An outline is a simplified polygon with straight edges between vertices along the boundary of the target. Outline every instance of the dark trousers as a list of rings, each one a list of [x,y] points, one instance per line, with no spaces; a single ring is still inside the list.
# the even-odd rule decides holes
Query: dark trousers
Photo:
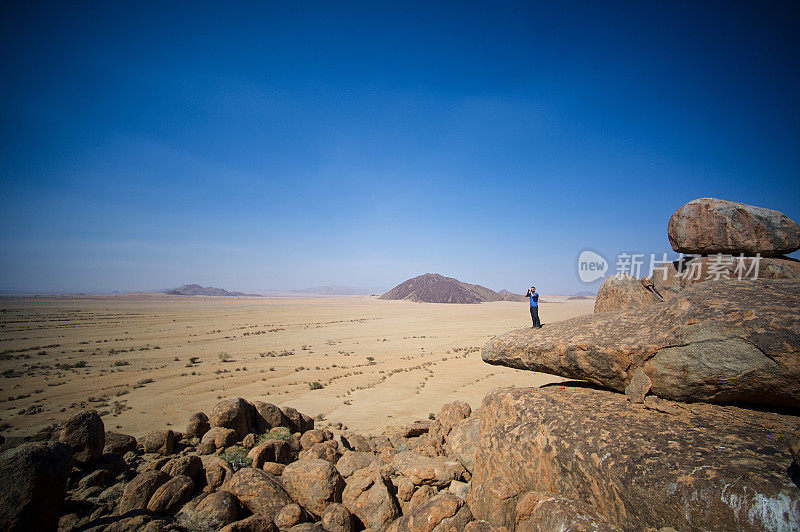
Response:
[[[530,311],[533,323],[533,327],[541,327],[541,323],[539,319],[538,311],[538,307],[536,307],[530,306]]]

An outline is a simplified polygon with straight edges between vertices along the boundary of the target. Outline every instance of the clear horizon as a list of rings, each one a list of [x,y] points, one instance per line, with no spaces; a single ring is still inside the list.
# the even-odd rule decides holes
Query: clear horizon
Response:
[[[715,197],[774,209],[800,221],[800,6],[795,4],[601,5],[582,1],[563,5],[430,3],[276,4],[198,5],[194,8],[143,2],[134,6],[7,3],[2,8],[3,67],[0,223],[0,293],[141,291],[195,283],[234,291],[287,290],[330,285],[389,288],[427,271],[513,293],[533,284],[550,295],[596,290],[600,283],[582,284],[575,273],[578,253],[596,249],[612,263],[619,252],[670,254],[666,222],[678,207],[697,197]]]

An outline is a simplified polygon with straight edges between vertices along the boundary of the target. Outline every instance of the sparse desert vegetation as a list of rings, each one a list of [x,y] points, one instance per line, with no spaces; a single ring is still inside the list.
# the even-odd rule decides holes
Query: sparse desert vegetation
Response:
[[[434,305],[360,298],[329,299],[322,302],[299,298],[283,300],[261,298],[228,300],[117,297],[113,298],[0,300],[0,418],[6,425],[1,434],[7,437],[31,436],[86,406],[97,409],[109,425],[138,436],[156,422],[181,425],[188,410],[210,409],[219,397],[243,396],[289,406],[364,431],[427,416],[432,407],[459,398],[471,401],[475,408],[489,389],[510,384],[523,385],[558,380],[554,377],[486,366],[480,359],[480,347],[493,335],[528,324],[526,305],[504,302],[475,305]],[[549,304],[541,311],[545,322],[591,312],[593,300]]]

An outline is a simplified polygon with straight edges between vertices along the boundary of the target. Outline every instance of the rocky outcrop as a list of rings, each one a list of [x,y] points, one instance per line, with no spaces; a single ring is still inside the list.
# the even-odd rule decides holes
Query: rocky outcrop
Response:
[[[547,493],[589,506],[578,513],[593,516],[625,531],[670,526],[680,530],[792,530],[800,526],[800,491],[786,472],[791,460],[787,443],[800,425],[800,417],[707,404],[679,405],[677,415],[665,414],[627,401],[625,396],[611,391],[568,385],[552,385],[539,389],[499,389],[485,396],[482,408],[482,435],[468,502],[475,518],[514,530],[520,520],[529,520],[535,511],[522,515],[518,511],[528,492]]]
[[[662,299],[643,284],[641,280],[631,276],[623,275],[614,275],[606,279],[599,290],[595,302],[594,309],[595,313],[638,308],[660,303]]]
[[[672,248],[678,252],[695,254],[724,253],[772,256],[784,255],[800,249],[800,228],[797,223],[782,213],[777,211],[734,202],[711,198],[700,198],[691,201],[677,210],[670,219],[668,225],[668,235]]]
[[[581,316],[552,324],[542,329],[519,329],[494,338],[483,348],[482,357],[488,363],[555,374],[588,381],[623,392],[640,367],[652,382],[650,393],[663,398],[682,401],[743,402],[800,407],[800,281],[788,280],[757,281],[722,281],[690,287],[669,303],[624,311]]]
[[[70,447],[62,443],[27,443],[0,454],[0,530],[11,531],[46,530],[55,530],[58,522],[67,487],[67,483],[72,464]]]

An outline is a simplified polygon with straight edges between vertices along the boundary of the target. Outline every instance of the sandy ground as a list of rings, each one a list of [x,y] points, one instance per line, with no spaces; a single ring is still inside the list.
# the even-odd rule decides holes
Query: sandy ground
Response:
[[[438,412],[442,404],[461,398],[477,408],[486,392],[500,386],[533,386],[561,380],[554,376],[487,365],[480,360],[480,349],[491,336],[531,324],[526,303],[501,302],[470,305],[427,304],[364,298],[202,298],[141,295],[136,296],[0,300],[0,435],[25,437],[84,408],[95,408],[102,414],[107,429],[138,435],[167,425],[182,431],[191,413],[201,410],[208,413],[219,398],[235,396],[292,406],[312,416],[321,415],[327,423],[341,422],[352,430],[372,433]],[[594,300],[567,301],[549,298],[554,302],[542,303],[540,313],[544,324],[591,312]],[[322,389],[310,388],[317,381]]]

